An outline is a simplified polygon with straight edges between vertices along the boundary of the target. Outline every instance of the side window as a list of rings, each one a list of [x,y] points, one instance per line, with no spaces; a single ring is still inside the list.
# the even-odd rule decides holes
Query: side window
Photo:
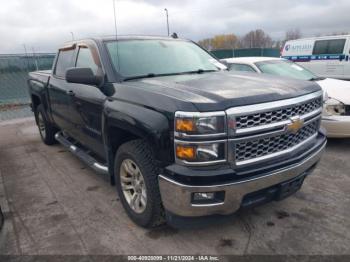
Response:
[[[251,66],[243,64],[230,64],[229,67],[229,71],[237,71],[252,72],[256,72]]]
[[[320,41],[316,41],[314,45],[313,53],[314,55],[321,54],[327,54],[327,52],[328,40],[322,40]]]
[[[79,50],[77,59],[76,63],[76,67],[78,67],[91,68],[94,73],[96,74],[99,67],[98,64],[98,57],[96,53],[96,56],[93,56],[93,55],[89,48],[85,47],[80,47]]]
[[[72,60],[74,52],[74,49],[70,49],[72,50],[67,50],[61,51],[59,52],[57,61],[54,74],[59,77],[65,77],[66,69],[73,66],[72,64]]]
[[[347,41],[344,39],[339,39],[335,40],[331,40],[329,43],[328,52],[330,54],[342,54],[344,50],[345,41]]]
[[[323,54],[339,54],[343,53],[345,42],[347,40],[343,39],[336,39],[332,40],[322,40],[316,41],[314,46],[313,53],[314,55]]]

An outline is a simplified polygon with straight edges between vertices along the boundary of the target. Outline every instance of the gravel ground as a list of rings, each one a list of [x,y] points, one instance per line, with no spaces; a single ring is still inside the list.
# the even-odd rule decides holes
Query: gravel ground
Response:
[[[302,189],[291,197],[281,202],[274,202],[230,216],[221,221],[204,227],[184,230],[174,229],[167,226],[151,230],[147,230],[136,226],[129,219],[123,209],[114,188],[102,177],[96,174],[60,145],[46,146],[41,142],[33,118],[0,123],[0,203],[6,217],[5,226],[0,234],[0,254],[146,254],[287,254],[292,255],[311,254],[350,254],[350,140],[330,140],[325,154],[314,174],[307,178]]]

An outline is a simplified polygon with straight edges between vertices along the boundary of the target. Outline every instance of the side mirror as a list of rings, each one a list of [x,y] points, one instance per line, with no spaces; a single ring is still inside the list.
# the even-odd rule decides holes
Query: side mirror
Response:
[[[92,70],[91,68],[70,68],[66,70],[66,81],[70,83],[84,84],[89,85],[94,85],[100,87],[103,82],[103,76],[101,75],[95,75]]]

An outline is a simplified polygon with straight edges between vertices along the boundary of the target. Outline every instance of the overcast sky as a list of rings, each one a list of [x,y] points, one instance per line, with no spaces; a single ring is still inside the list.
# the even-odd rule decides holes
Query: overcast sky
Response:
[[[243,35],[250,30],[260,28],[270,34],[273,39],[283,38],[286,30],[290,29],[299,28],[305,36],[335,32],[350,31],[350,0],[299,0],[295,1],[285,0],[164,0],[117,0],[117,14],[118,30],[120,34],[143,34],[166,35],[166,24],[164,8],[169,8],[170,32],[176,32],[182,37],[198,40],[218,34],[229,33]],[[114,34],[113,5],[112,0],[0,0],[0,53],[16,53],[25,51],[23,45],[25,43],[29,52],[33,48],[38,52],[54,52],[59,45],[66,41],[71,40],[71,31],[75,38],[83,38],[88,36],[109,35]]]

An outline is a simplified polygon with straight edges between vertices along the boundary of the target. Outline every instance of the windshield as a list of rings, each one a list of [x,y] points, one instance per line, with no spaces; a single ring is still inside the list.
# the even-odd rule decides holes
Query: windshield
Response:
[[[287,77],[294,78],[302,80],[312,80],[318,78],[316,75],[304,68],[292,62],[284,60],[270,60],[272,61],[267,61],[255,63],[258,68],[259,68],[261,72],[265,73],[270,74]]]
[[[176,74],[184,73],[188,72],[199,73],[207,71],[217,71],[222,65],[215,59],[202,49],[191,42],[176,40],[119,40],[118,45],[116,41],[105,42],[114,67],[124,78],[131,78],[141,76],[150,76]]]

